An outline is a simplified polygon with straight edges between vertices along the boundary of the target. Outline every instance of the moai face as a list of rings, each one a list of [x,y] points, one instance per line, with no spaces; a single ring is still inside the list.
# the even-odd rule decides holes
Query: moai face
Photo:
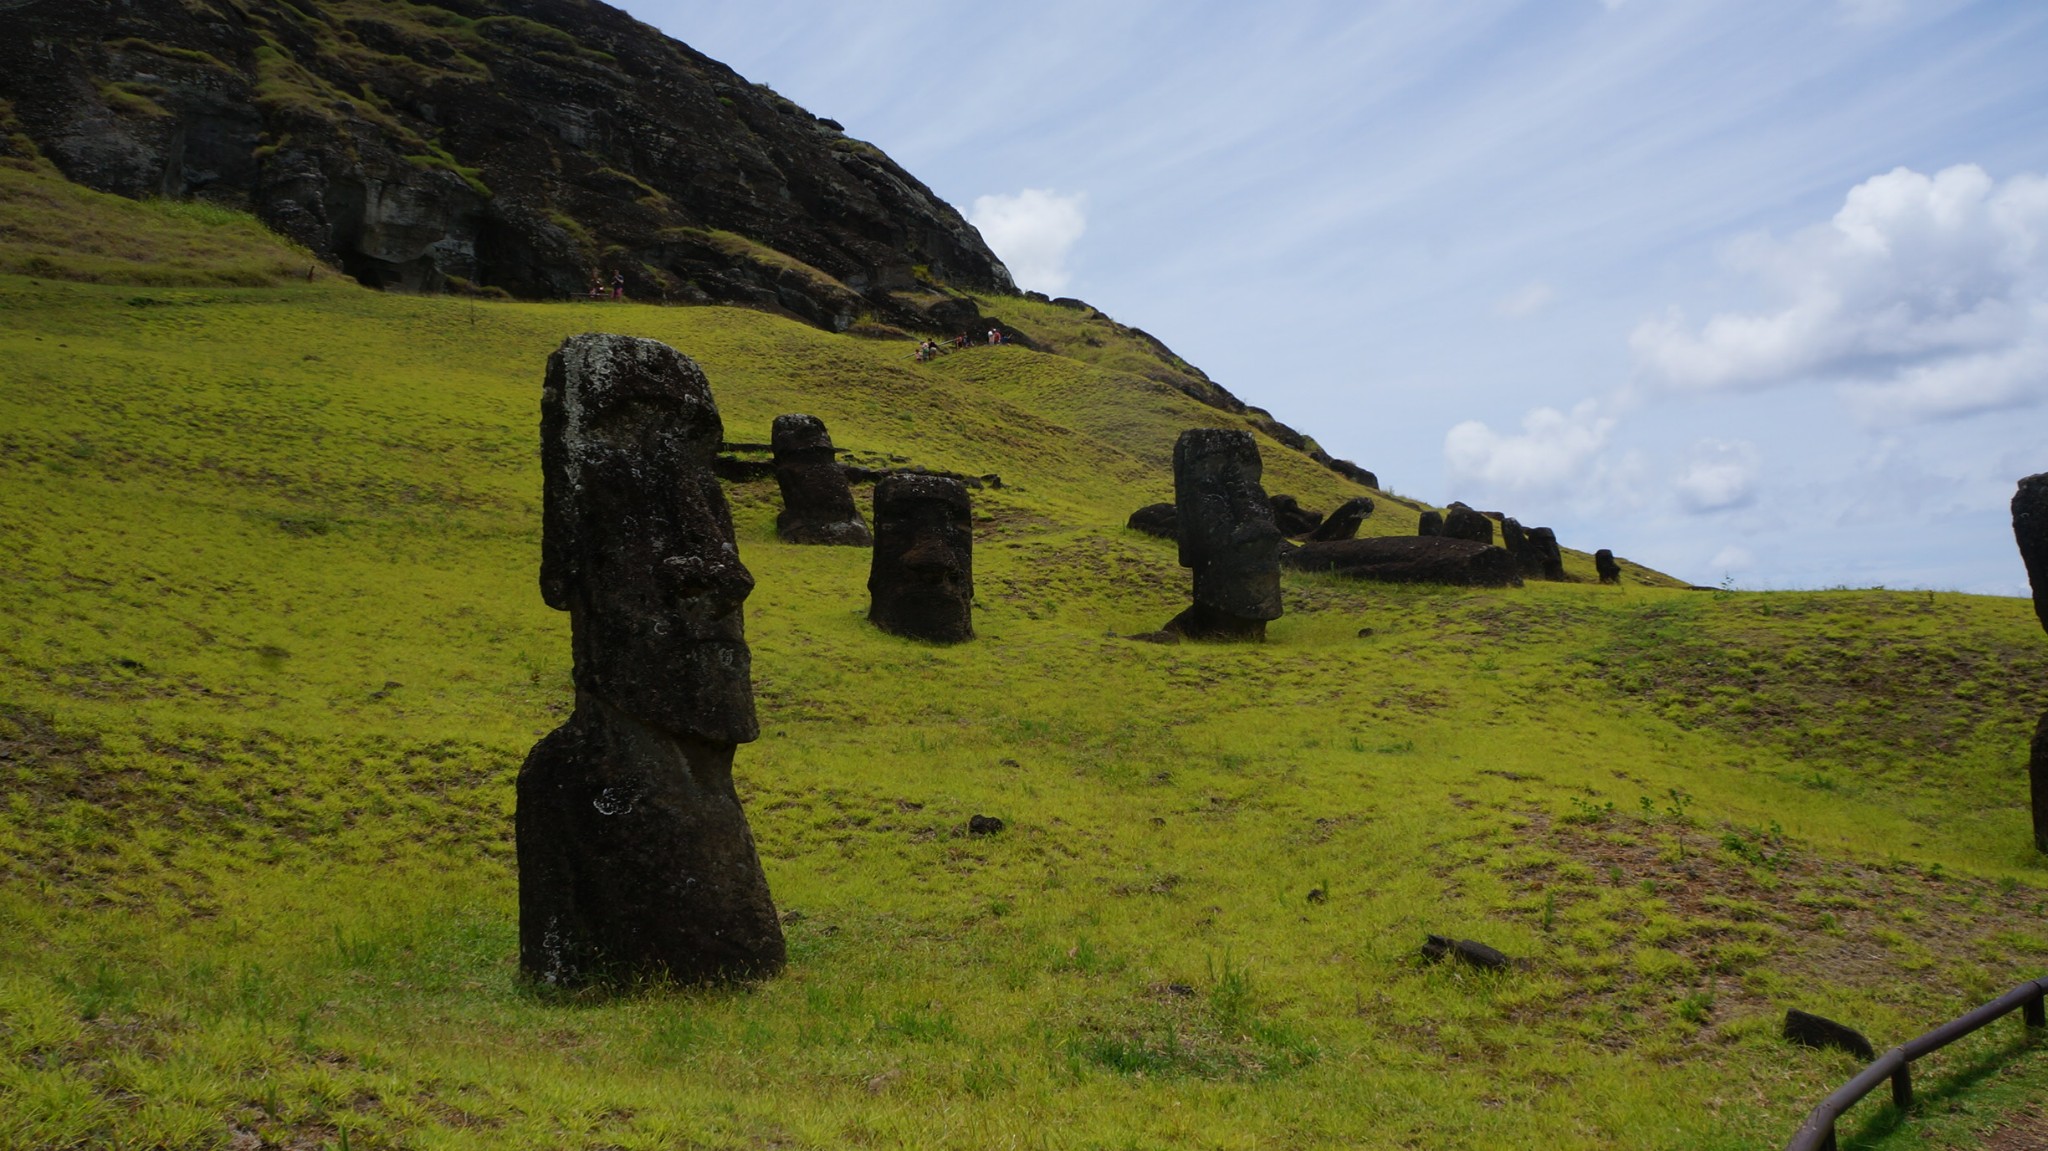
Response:
[[[894,474],[885,478],[875,486],[874,549],[869,586],[872,599],[870,619],[885,631],[947,644],[973,638],[971,608],[973,595],[971,506],[966,488],[959,480],[938,476]]]
[[[1272,620],[1282,615],[1278,561],[1281,536],[1261,482],[1261,462],[1251,433],[1237,430],[1193,429],[1181,433],[1175,449],[1175,482],[1180,564],[1193,570],[1194,602],[1229,616],[1247,620]]]
[[[872,542],[871,534],[854,503],[847,478],[840,469],[829,433],[821,420],[811,415],[791,414],[776,417],[771,434],[776,474],[784,505],[777,519],[778,536],[788,543],[865,546]]]
[[[747,742],[758,735],[741,609],[754,584],[737,551],[728,507],[710,466],[723,437],[720,417],[702,372],[687,357],[656,341],[606,334],[570,338],[550,359],[542,415],[544,485],[543,596],[551,606],[571,612],[577,685],[653,727],[719,742]]]

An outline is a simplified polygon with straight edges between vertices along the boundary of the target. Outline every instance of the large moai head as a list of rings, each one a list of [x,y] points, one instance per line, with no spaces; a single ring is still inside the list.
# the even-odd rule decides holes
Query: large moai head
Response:
[[[1369,497],[1355,497],[1338,506],[1309,536],[1312,542],[1336,542],[1354,538],[1366,519],[1372,514],[1375,504]]]
[[[2048,628],[2048,472],[2026,477],[2019,481],[2016,494],[2010,502],[2015,538],[2028,575],[2037,616],[2044,628]]]
[[[1203,428],[1183,431],[1175,446],[1175,485],[1180,565],[1193,571],[1193,599],[1197,607],[1237,619],[1264,622],[1282,615],[1278,560],[1281,536],[1260,481],[1262,466],[1254,439],[1249,431]]]
[[[1427,537],[1439,537],[1443,535],[1444,518],[1442,513],[1432,510],[1425,510],[1419,513],[1417,535]]]
[[[1620,584],[1622,576],[1622,570],[1610,549],[1600,549],[1594,553],[1595,568],[1600,582],[1604,584]]]
[[[650,726],[719,743],[751,742],[758,734],[741,609],[754,584],[737,551],[727,503],[710,466],[724,436],[721,420],[706,380],[694,362],[656,340],[594,334],[569,338],[550,358],[542,404],[543,540],[541,590],[547,604],[571,614],[576,685]]]
[[[771,435],[775,472],[784,505],[777,518],[778,537],[789,543],[864,546],[872,543],[871,531],[855,505],[847,478],[837,463],[836,452],[826,427],[821,419],[807,414],[788,414],[775,417]]]
[[[1526,528],[1526,549],[1539,558],[1539,574],[1542,579],[1560,582],[1567,580],[1560,547],[1553,529],[1546,527]]]
[[[874,547],[869,584],[871,599],[870,621],[892,634],[944,643],[961,642],[973,638],[971,611],[973,597],[971,505],[966,487],[960,480],[936,475],[892,474],[877,483],[874,496]]]
[[[1441,534],[1448,538],[1463,539],[1487,545],[1494,544],[1494,529],[1492,520],[1488,516],[1461,503],[1453,503],[1444,516]]]

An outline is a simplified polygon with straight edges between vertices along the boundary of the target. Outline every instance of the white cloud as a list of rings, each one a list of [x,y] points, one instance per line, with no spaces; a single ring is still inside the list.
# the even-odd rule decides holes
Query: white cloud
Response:
[[[1524,417],[1521,434],[1500,434],[1481,421],[1465,421],[1451,428],[1445,435],[1444,454],[1452,478],[1518,494],[1562,492],[1585,481],[1617,421],[1601,414],[1595,401],[1587,400],[1575,406],[1569,414],[1550,407],[1535,408]]]
[[[1500,315],[1510,318],[1525,318],[1540,312],[1555,300],[1557,294],[1553,285],[1540,281],[1533,281],[1495,302],[1495,311]]]
[[[1748,549],[1739,545],[1727,545],[1720,549],[1708,564],[1710,569],[1732,575],[1736,572],[1746,570],[1755,564],[1754,554]]]
[[[1756,482],[1760,466],[1760,457],[1756,448],[1748,442],[1702,439],[1694,445],[1689,462],[1674,484],[1681,506],[1696,514],[1742,507],[1754,502]]]
[[[2048,178],[2023,174],[1999,184],[1976,165],[1958,165],[1931,177],[1902,167],[1857,185],[1831,220],[1782,240],[1760,235],[1741,240],[1729,252],[1730,263],[1778,301],[1776,309],[1715,315],[1695,331],[1677,309],[1637,326],[1629,339],[1640,373],[1653,382],[1684,390],[1765,388],[1814,380],[1835,382],[1858,415],[1870,421],[1915,421],[2035,404],[2048,397]]]
[[[994,252],[1008,266],[1018,286],[1053,293],[1064,290],[1070,278],[1065,263],[1069,251],[1085,231],[1084,195],[1061,195],[1049,190],[1028,188],[1014,195],[984,195],[976,198],[968,217]]]

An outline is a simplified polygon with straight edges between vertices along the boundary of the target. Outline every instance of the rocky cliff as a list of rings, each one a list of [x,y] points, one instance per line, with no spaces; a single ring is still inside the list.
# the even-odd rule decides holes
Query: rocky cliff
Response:
[[[75,182],[130,196],[207,197],[247,209],[368,285],[424,290],[471,286],[534,299],[579,294],[618,271],[635,298],[754,304],[842,330],[863,316],[919,327],[956,328],[973,310],[928,286],[1013,292],[1008,272],[959,213],[877,149],[680,43],[596,0],[0,0],[0,149],[33,146]]]

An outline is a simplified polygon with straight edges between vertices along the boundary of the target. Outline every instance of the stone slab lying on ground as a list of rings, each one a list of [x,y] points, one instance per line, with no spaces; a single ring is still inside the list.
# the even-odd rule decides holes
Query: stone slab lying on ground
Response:
[[[1381,537],[1330,542],[1311,542],[1284,554],[1280,562],[1297,570],[1330,572],[1354,578],[1395,583],[1439,583],[1466,586],[1506,587],[1523,585],[1512,556],[1504,548],[1441,536]]]

